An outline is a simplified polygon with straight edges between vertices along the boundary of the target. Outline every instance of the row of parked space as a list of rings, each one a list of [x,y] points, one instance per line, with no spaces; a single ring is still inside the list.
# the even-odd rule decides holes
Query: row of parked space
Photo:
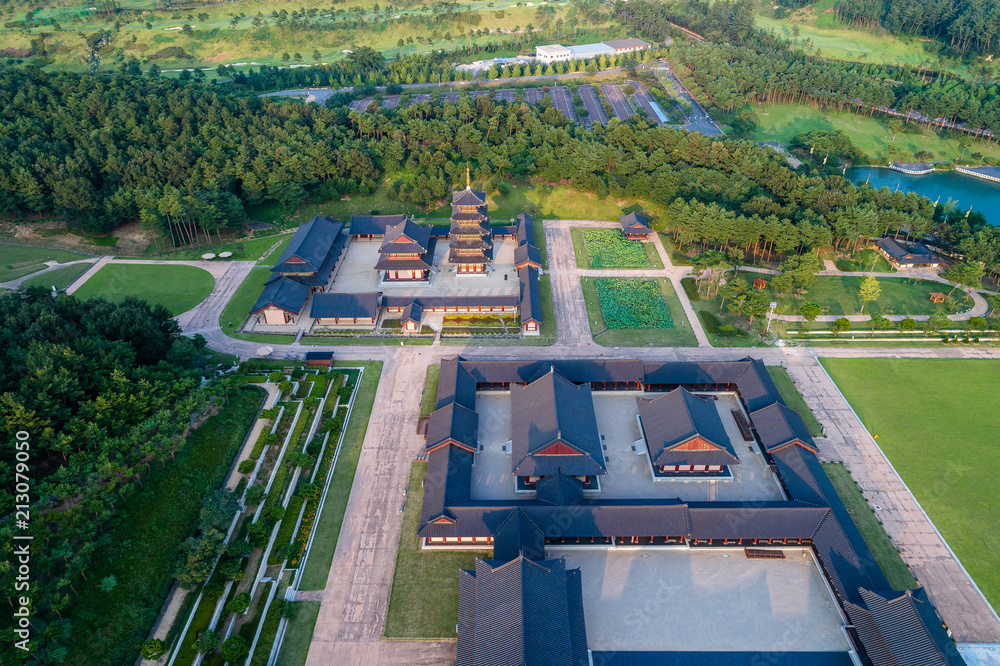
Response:
[[[573,91],[566,86],[524,88],[519,90],[528,104],[538,104],[545,97],[549,97],[555,106],[569,120],[591,126],[595,123],[606,124],[610,117],[601,100],[597,85],[581,85],[576,90],[587,112],[586,116],[578,117],[573,99]],[[624,120],[638,113],[643,113],[649,122],[661,126],[666,120],[666,115],[645,86],[638,81],[627,81],[623,84],[602,83],[598,84],[611,108],[611,116]],[[490,94],[498,101],[515,102],[519,91],[515,89],[475,90],[469,93],[472,98]],[[361,113],[368,111],[374,101],[374,97],[369,96],[351,103],[350,108]],[[386,95],[381,98],[380,106],[384,109],[395,109],[401,100],[401,95]],[[409,105],[431,101],[431,94],[409,94]],[[440,94],[440,98],[454,103],[458,102],[461,93],[452,91]],[[629,85],[635,90],[629,96],[624,89]]]

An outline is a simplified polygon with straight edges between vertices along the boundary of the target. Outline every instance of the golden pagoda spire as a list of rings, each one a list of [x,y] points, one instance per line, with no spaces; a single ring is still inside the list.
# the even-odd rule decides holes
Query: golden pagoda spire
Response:
[[[471,184],[470,171],[468,163],[467,164],[466,174],[467,176],[467,189],[471,189]]]

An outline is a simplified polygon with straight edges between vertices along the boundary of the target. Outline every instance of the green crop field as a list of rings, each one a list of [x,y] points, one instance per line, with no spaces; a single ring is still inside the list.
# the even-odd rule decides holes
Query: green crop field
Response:
[[[210,294],[214,286],[214,280],[211,274],[200,268],[182,265],[156,264],[123,264],[114,263],[106,265],[84,283],[73,295],[80,299],[100,297],[113,302],[119,302],[131,296],[156,304],[162,304],[175,316],[193,308]]]
[[[993,390],[1000,362],[991,360],[899,359],[821,359],[824,366],[902,478],[995,609],[1000,607],[1000,536],[994,528],[997,508],[1000,504],[1000,451],[995,434],[995,415],[1000,409],[1000,395]]]
[[[615,229],[592,229],[572,228],[571,233],[578,267],[582,269],[625,268],[664,268],[653,243],[628,240],[622,231]]]
[[[697,340],[684,314],[682,306],[668,278],[642,279],[598,278],[583,278],[581,283],[588,317],[595,342],[604,346],[697,346]],[[630,323],[645,327],[624,327],[616,328],[610,325],[606,316],[615,324]],[[604,295],[600,297],[598,284],[604,282]],[[621,299],[615,285],[620,292],[628,292],[627,297]],[[664,326],[654,327],[657,323],[669,324]]]
[[[778,141],[787,146],[796,135],[815,130],[843,130],[855,145],[871,157],[881,157],[889,146],[894,147],[900,153],[907,152],[911,156],[920,151],[931,151],[937,160],[954,161],[963,154],[957,139],[942,139],[934,132],[909,124],[905,133],[897,134],[894,141],[885,120],[864,115],[830,110],[823,112],[812,107],[794,104],[768,104],[756,110],[760,123],[754,137],[755,141]],[[988,157],[1000,158],[1000,147],[996,144],[989,146],[983,141],[975,141],[965,153],[979,152]],[[898,154],[893,159],[900,160]]]

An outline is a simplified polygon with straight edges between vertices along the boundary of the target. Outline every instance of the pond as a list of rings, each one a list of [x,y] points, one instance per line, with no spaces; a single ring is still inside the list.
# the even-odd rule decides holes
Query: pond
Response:
[[[868,180],[872,187],[887,187],[894,190],[898,188],[907,191],[915,192],[936,201],[940,196],[940,202],[945,203],[950,197],[963,210],[968,210],[969,206],[985,215],[990,224],[1000,226],[1000,184],[952,171],[931,173],[924,175],[909,175],[886,168],[863,167],[848,169],[845,176],[857,184]]]

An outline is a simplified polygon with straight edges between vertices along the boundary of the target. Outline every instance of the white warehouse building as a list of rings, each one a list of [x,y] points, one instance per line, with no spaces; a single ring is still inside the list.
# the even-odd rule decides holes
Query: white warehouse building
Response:
[[[539,62],[547,64],[559,61],[591,59],[603,55],[610,56],[634,52],[649,48],[652,44],[636,38],[631,38],[620,40],[610,40],[606,42],[572,46],[564,46],[559,44],[536,46],[536,57]]]

